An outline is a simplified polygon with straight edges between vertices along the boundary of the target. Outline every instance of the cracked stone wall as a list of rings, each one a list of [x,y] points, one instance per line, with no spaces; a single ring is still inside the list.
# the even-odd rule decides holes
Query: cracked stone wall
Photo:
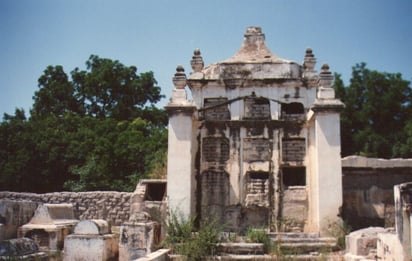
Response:
[[[104,191],[95,191],[91,192],[58,192],[41,194],[29,193],[7,192],[0,192],[0,200],[11,200],[23,204],[27,204],[27,202],[33,202],[37,204],[50,203],[56,204],[61,203],[69,203],[73,205],[75,217],[77,219],[83,220],[88,219],[104,219],[108,221],[113,225],[119,226],[124,222],[129,220],[130,202],[131,193],[126,192]],[[35,209],[33,208],[33,214]]]

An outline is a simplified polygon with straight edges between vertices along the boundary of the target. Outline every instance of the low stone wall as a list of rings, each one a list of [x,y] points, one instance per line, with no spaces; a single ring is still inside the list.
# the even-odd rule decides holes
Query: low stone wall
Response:
[[[384,159],[368,158],[357,156],[350,156],[342,159],[343,203],[342,213],[345,220],[350,226],[354,230],[371,226],[394,227],[394,194],[393,189],[394,185],[412,181],[412,159],[392,159],[388,160]]]
[[[132,194],[127,192],[103,191],[93,191],[91,192],[59,192],[42,194],[9,192],[0,192],[0,200],[9,200],[21,202],[34,202],[38,204],[47,203],[51,203],[55,204],[60,203],[71,203],[73,206],[75,218],[80,220],[93,219],[103,219],[108,221],[112,225],[118,226],[129,219],[130,207],[130,198]],[[15,213],[15,215],[19,215],[19,213]]]
[[[394,185],[412,181],[412,159],[393,159],[389,160],[351,156],[342,159],[343,206],[342,211],[343,217],[353,229],[358,229],[373,226],[394,227],[394,198],[393,189]],[[27,213],[22,214],[18,207],[6,207],[15,203],[4,203],[4,201],[16,201],[26,205],[31,202],[38,204],[45,203],[72,203],[76,218],[81,220],[92,219],[103,219],[108,221],[113,225],[118,226],[129,220],[131,193],[125,192],[103,191],[93,191],[91,192],[59,192],[42,194],[9,192],[0,192],[0,223],[7,223],[7,219],[12,221],[13,226],[20,226],[27,223],[27,218],[22,219],[21,216],[28,217]],[[17,216],[7,218],[6,215],[12,214]],[[0,233],[0,237],[9,237],[7,236]],[[4,234],[6,229],[0,229]]]

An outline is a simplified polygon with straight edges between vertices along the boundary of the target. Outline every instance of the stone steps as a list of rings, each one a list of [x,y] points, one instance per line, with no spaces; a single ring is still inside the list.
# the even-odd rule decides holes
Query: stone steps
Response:
[[[328,260],[339,261],[343,260],[341,255],[333,252],[337,250],[337,247],[335,238],[327,237],[320,237],[316,234],[298,233],[269,233],[269,237],[273,244],[275,249],[271,249],[271,253],[264,253],[264,245],[261,243],[253,243],[239,242],[219,243],[217,246],[217,252],[215,256],[206,258],[205,260],[219,260],[232,261],[241,260],[288,260],[311,261],[321,261]],[[179,259],[171,259],[175,261]]]
[[[217,250],[220,255],[234,254],[237,255],[263,255],[264,253],[264,245],[261,243],[233,243],[229,242],[231,243],[219,243],[217,246]]]
[[[327,253],[339,250],[337,246],[336,239],[332,237],[320,237],[316,234],[304,233],[270,233],[269,235],[273,243],[278,245],[279,251],[284,254],[301,255],[309,254],[314,253]]]
[[[216,256],[205,258],[206,261],[220,260],[225,261],[257,260],[256,261],[260,260],[287,261],[285,260],[292,261],[326,261],[324,260],[331,261],[343,261],[343,257],[336,255],[321,254],[303,255],[284,255],[280,256],[272,255],[264,254],[266,255],[237,255],[232,254],[228,255]],[[176,259],[172,261],[177,261]]]
[[[275,257],[274,257],[270,255],[242,255],[230,254],[226,254],[228,255],[223,255],[214,257],[209,260],[222,260],[227,261],[246,260],[276,260]]]

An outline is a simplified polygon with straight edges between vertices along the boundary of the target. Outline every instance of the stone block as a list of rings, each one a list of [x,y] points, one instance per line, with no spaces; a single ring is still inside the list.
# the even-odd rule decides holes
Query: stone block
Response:
[[[378,234],[387,232],[386,228],[378,227],[371,227],[355,231],[346,236],[345,240],[346,244],[346,249],[345,260],[358,260],[353,258],[357,257],[355,256],[361,257],[365,257],[369,255],[371,251],[376,251],[377,248]]]
[[[117,260],[118,254],[118,248],[119,244],[118,237],[112,234],[98,235],[83,235],[73,234],[66,237],[64,245],[64,252],[63,261],[74,261],[81,260],[94,261]]]
[[[112,231],[110,231],[110,227],[107,221],[105,220],[99,219],[95,219],[93,220],[84,220],[79,222],[76,226],[74,230],[74,234],[91,235],[99,235],[108,234]]]
[[[119,260],[133,260],[138,258],[143,257],[152,252],[155,246],[159,243],[160,237],[160,226],[155,222],[129,222],[121,226],[120,230],[119,253]]]

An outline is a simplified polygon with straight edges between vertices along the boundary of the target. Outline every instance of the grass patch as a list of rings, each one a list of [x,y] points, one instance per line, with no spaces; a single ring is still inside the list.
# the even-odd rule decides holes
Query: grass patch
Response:
[[[251,228],[251,227],[247,229],[245,236],[248,242],[257,243],[262,243],[264,247],[264,252],[268,254],[271,249],[271,245],[272,246],[270,238],[267,233],[265,229],[261,228]]]
[[[194,218],[185,219],[182,216],[172,212],[169,216],[166,228],[167,235],[165,240],[162,245],[171,249],[172,249],[173,253],[185,256],[189,260],[201,260],[202,257],[214,255],[216,252],[216,245],[219,241],[219,236],[222,230],[222,229],[215,220],[211,221],[207,220],[201,222],[198,228],[195,227]]]

